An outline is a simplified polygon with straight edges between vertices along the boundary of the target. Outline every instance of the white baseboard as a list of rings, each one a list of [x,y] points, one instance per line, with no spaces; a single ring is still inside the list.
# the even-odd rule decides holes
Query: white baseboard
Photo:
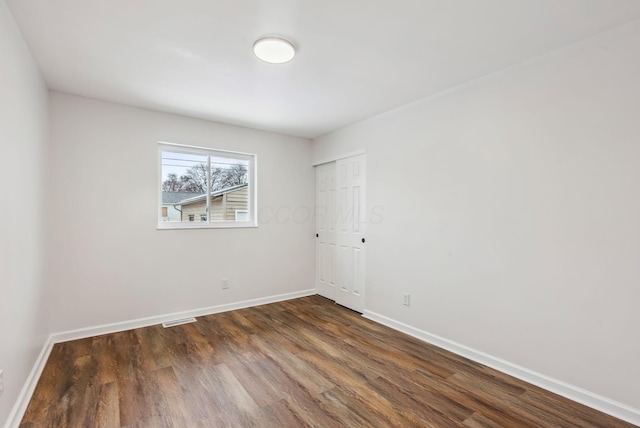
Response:
[[[52,337],[49,336],[46,341],[18,397],[14,406],[11,411],[5,424],[5,428],[17,428],[19,425],[42,372],[51,352],[53,345]]]
[[[138,319],[56,333],[51,334],[44,345],[7,420],[4,428],[17,428],[21,421],[54,344],[74,340],[150,326],[180,318],[195,317],[207,315],[283,301],[317,294],[315,289],[306,290],[220,305]]]
[[[402,332],[439,347],[517,378],[574,401],[628,422],[635,425],[640,426],[640,410],[578,387],[536,372],[455,342],[419,329],[379,314],[364,310],[363,317]]]
[[[159,324],[177,319],[202,316],[255,306],[278,302],[307,296],[316,294],[315,288],[306,290],[265,297],[220,305],[205,307],[197,309],[155,316],[91,327],[52,334],[53,343],[58,343],[106,334],[129,330]]]

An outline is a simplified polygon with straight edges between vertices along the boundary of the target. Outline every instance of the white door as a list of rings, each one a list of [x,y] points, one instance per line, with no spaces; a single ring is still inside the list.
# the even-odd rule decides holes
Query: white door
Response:
[[[365,295],[365,229],[366,223],[365,190],[366,158],[364,154],[339,160],[336,163],[337,204],[336,214],[337,226],[336,243],[337,247],[336,262],[336,283],[337,287],[335,299],[337,303],[359,312],[363,312]]]
[[[336,300],[336,210],[336,191],[335,162],[324,164],[316,167],[316,286],[318,294],[332,300]]]

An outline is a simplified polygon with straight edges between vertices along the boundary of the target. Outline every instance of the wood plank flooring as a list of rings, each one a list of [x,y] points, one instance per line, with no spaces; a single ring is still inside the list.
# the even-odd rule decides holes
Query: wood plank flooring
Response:
[[[64,343],[55,344],[20,427],[296,427],[300,426],[331,427],[544,427],[633,427],[631,425],[370,321],[318,295],[284,302],[202,317],[195,323],[165,329],[155,326]]]

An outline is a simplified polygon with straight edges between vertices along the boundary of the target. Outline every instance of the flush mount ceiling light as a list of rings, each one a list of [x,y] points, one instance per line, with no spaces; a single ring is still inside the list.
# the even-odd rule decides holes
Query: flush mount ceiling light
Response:
[[[253,46],[254,54],[261,60],[268,63],[279,64],[285,63],[291,61],[294,57],[296,53],[293,44],[286,40],[274,37],[268,37],[266,38],[262,38],[255,42]]]

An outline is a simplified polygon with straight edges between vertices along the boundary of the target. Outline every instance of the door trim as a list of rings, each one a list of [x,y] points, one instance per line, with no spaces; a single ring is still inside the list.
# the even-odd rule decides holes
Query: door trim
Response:
[[[312,162],[312,166],[317,166],[322,164],[334,162],[340,160],[347,158],[356,156],[366,154],[366,150],[362,149],[355,151],[346,153],[333,156]]]

